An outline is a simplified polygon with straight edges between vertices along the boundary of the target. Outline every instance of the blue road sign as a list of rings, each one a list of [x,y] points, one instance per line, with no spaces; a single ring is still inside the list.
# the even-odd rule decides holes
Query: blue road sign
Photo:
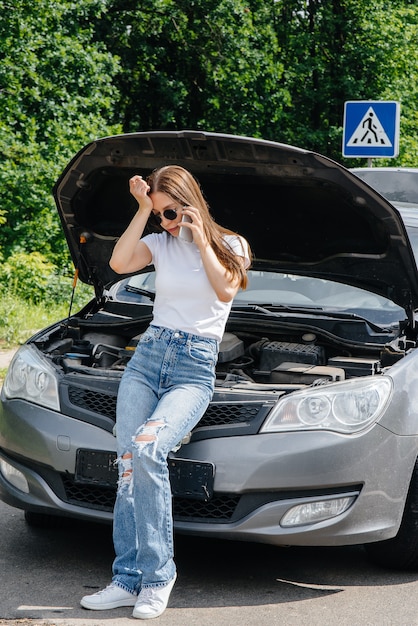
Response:
[[[369,158],[384,157],[396,157],[399,152],[399,131],[400,103],[393,101],[346,101],[344,109],[343,157],[365,157]]]

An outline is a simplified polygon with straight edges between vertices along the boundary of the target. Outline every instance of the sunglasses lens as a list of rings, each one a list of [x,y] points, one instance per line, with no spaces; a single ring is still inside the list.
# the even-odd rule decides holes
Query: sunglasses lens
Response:
[[[176,219],[177,215],[177,211],[173,209],[166,209],[163,213],[163,214],[166,219],[171,221],[172,220]]]
[[[177,215],[177,211],[174,209],[167,209],[163,211],[163,215],[165,219],[170,220],[170,221],[176,219]],[[161,225],[162,219],[161,214],[157,214],[151,213],[150,217],[157,225]]]

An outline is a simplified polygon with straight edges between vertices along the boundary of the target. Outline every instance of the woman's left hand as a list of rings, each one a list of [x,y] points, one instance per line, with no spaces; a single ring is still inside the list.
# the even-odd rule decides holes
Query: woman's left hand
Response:
[[[208,244],[207,238],[203,226],[203,222],[200,213],[198,209],[192,206],[187,206],[182,209],[182,214],[188,215],[192,221],[190,222],[185,222],[184,228],[189,228],[193,235],[193,242],[197,245],[199,249],[205,248]]]
[[[224,302],[228,302],[233,299],[239,288],[239,284],[237,280],[233,280],[230,273],[226,271],[225,267],[221,264],[209,242],[205,233],[202,219],[199,210],[192,206],[185,206],[182,213],[187,215],[192,219],[191,223],[185,222],[183,227],[191,229],[193,236],[193,241],[199,249],[206,274],[219,300]]]

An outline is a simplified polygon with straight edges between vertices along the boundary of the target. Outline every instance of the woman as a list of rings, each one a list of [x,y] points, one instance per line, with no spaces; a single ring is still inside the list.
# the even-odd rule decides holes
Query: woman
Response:
[[[137,271],[153,263],[156,271],[156,293],[152,323],[142,336],[121,380],[118,394],[116,427],[119,475],[113,534],[115,553],[112,583],[102,591],[82,598],[81,605],[88,609],[101,610],[134,605],[133,617],[143,619],[158,617],[165,609],[176,578],[176,570],[173,558],[173,533],[171,493],[167,463],[167,455],[201,419],[213,394],[218,350],[233,299],[239,288],[245,288],[247,283],[246,270],[251,262],[248,244],[243,238],[217,225],[212,219],[198,183],[188,171],[178,166],[167,166],[153,172],[147,181],[137,174],[130,179],[130,192],[138,202],[139,208],[127,229],[115,245],[110,265],[118,273],[125,274]],[[160,223],[162,232],[141,236],[150,217]],[[186,229],[193,240],[187,242]]]

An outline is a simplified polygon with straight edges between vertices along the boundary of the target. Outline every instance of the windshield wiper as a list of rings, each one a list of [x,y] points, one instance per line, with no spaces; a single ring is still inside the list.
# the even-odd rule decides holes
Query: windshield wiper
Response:
[[[283,313],[299,313],[307,315],[311,314],[313,315],[325,317],[332,319],[350,320],[363,322],[369,326],[374,332],[381,333],[386,333],[390,334],[392,332],[390,329],[382,327],[355,313],[336,312],[327,311],[320,307],[311,306],[298,306],[275,304],[267,304],[261,305],[249,303],[247,306],[243,305],[233,306],[232,311],[246,311],[250,310],[274,317],[282,317]],[[279,310],[277,311],[271,310],[265,307],[271,307]]]
[[[248,303],[247,305],[233,305],[232,310],[247,310],[249,309],[263,313],[267,315],[275,315],[279,316],[279,313],[266,307],[270,307],[273,309],[277,309],[282,312],[294,312],[307,313],[311,312],[318,313],[323,313],[323,308],[316,306],[287,305],[267,303],[263,304]]]
[[[131,285],[127,285],[125,288],[127,292],[135,293],[141,295],[143,295],[147,297],[153,301],[155,300],[155,292],[151,291],[137,287]]]

